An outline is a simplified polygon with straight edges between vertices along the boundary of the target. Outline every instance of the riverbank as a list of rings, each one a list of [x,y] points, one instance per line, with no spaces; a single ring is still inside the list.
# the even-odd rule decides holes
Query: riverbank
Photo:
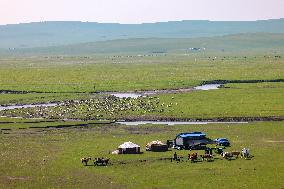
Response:
[[[117,91],[106,91],[84,92],[79,91],[67,92],[55,92],[33,91],[29,91],[23,90],[19,91],[15,90],[0,90],[0,94],[130,94],[129,98],[130,97],[132,97],[131,94],[142,96],[145,95],[162,94],[179,93],[186,92],[190,92],[194,90],[208,90],[217,89],[223,85],[228,84],[241,84],[262,83],[279,83],[284,82],[284,79],[272,79],[270,80],[215,80],[201,81],[199,85],[198,86],[186,87],[164,89],[150,90],[144,90],[124,91],[125,92]],[[122,95],[122,97],[128,97],[123,95]]]
[[[187,93],[162,94],[133,98],[121,98],[109,95],[105,95],[85,96],[85,100],[75,97],[71,100],[66,100],[48,107],[41,106],[40,104],[33,104],[34,107],[21,108],[15,109],[17,107],[5,107],[1,106],[0,116],[32,118],[59,119],[97,120],[101,119],[112,120],[131,120],[135,121],[152,120],[163,120],[189,121],[185,119],[207,120],[212,118],[216,121],[227,121],[274,120],[281,120],[284,115],[284,102],[283,98],[284,88],[284,83],[260,83],[256,84],[226,84],[225,88],[221,88],[217,90],[197,90]]]
[[[61,123],[68,122],[88,122],[85,124],[117,124],[115,123],[126,125],[142,125],[146,124],[165,125],[173,125],[208,124],[232,124],[256,122],[268,122],[272,121],[273,122],[284,121],[284,116],[280,117],[243,117],[213,118],[209,119],[187,118],[160,118],[154,119],[143,117],[145,118],[127,118],[123,120],[114,120],[86,119],[53,119],[37,118],[11,117],[6,117],[2,116],[0,119],[0,124],[24,123],[44,123],[63,122]]]

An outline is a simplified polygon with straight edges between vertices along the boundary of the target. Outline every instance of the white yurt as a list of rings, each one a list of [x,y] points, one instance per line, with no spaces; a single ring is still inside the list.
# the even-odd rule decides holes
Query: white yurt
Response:
[[[119,154],[136,154],[140,153],[140,146],[136,144],[129,141],[130,142],[125,142],[118,147]]]

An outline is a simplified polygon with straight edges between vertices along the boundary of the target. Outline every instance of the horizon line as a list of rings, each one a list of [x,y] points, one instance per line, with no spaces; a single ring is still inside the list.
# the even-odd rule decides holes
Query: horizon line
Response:
[[[54,22],[66,22],[89,23],[106,24],[110,24],[129,25],[135,25],[152,24],[165,23],[176,22],[193,21],[197,21],[216,22],[254,22],[263,21],[276,20],[280,20],[284,19],[284,18],[269,18],[269,19],[251,20],[212,20],[208,19],[200,20],[194,19],[196,20],[174,20],[151,22],[132,23],[128,23],[110,22],[101,22],[93,21],[67,20],[54,20],[38,21],[24,22],[14,23],[0,24],[0,26],[18,25],[25,24],[41,23]]]

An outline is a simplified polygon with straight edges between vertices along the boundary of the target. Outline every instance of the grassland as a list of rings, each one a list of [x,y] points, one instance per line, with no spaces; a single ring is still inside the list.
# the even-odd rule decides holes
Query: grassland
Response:
[[[7,188],[135,188],[198,188],[202,187],[219,188],[284,188],[283,171],[284,165],[280,158],[284,155],[283,142],[284,122],[263,122],[232,125],[224,124],[169,126],[157,126],[151,125],[135,126],[104,125],[64,128],[66,129],[45,128],[29,129],[30,123],[25,123],[21,123],[1,124],[1,128],[11,128],[11,130],[2,130],[0,139],[1,143],[0,166],[0,188]],[[158,139],[163,141],[173,138],[178,132],[202,131],[207,133],[210,138],[223,137],[228,137],[232,143],[232,147],[226,150],[239,150],[244,147],[248,147],[254,157],[250,160],[239,159],[228,161],[216,156],[214,162],[205,162],[191,163],[186,160],[180,163],[173,163],[168,160],[158,160],[162,158],[171,157],[174,151],[156,153],[144,151],[144,146],[147,142]],[[110,155],[109,151],[113,150],[124,141],[133,141],[141,146],[144,153],[139,155]],[[81,156],[90,156],[95,157],[110,157],[112,164],[106,167],[83,166],[80,161]],[[36,123],[39,126],[62,124],[62,122],[55,123]],[[189,151],[177,151],[178,155],[186,157]],[[65,124],[74,124],[74,122],[65,122]],[[8,119],[1,118],[2,122]],[[28,129],[17,129],[23,127]],[[14,121],[19,122],[18,118]]]
[[[179,104],[168,111],[164,111],[164,116],[177,117],[185,118],[186,117],[200,118],[229,117],[254,117],[277,116],[283,116],[284,114],[283,110],[284,104],[283,97],[284,91],[284,87],[283,83],[261,83],[257,84],[226,84],[224,88],[218,90],[206,91],[196,91],[189,93],[170,95],[160,95],[160,100],[168,103],[172,102]]]
[[[264,55],[252,56],[236,56],[219,53],[211,54],[194,53],[189,55],[179,54],[173,54],[154,56],[114,56],[74,57],[48,57],[18,58],[2,58],[0,61],[0,90],[32,91],[41,92],[84,92],[107,91],[127,91],[157,89],[180,88],[195,86],[204,81],[221,79],[224,80],[232,80],[283,79],[284,68],[283,63],[284,58],[275,58],[274,56],[264,57]],[[218,59],[213,60],[214,56]]]
[[[68,100],[77,99],[86,99],[90,98],[90,95],[88,94],[68,93],[29,93],[27,94],[0,94],[0,103],[1,105],[20,104],[29,104],[53,102],[60,102]]]

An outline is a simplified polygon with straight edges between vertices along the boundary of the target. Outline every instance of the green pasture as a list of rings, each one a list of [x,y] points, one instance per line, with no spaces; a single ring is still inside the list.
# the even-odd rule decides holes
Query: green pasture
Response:
[[[30,91],[45,92],[85,92],[108,91],[128,91],[158,89],[164,89],[183,88],[195,86],[204,81],[217,80],[255,80],[264,79],[268,80],[275,79],[284,79],[284,74],[283,58],[275,58],[272,54],[270,57],[262,55],[254,56],[237,56],[218,53],[214,54],[192,54],[188,55],[178,54],[168,54],[165,56],[133,56],[135,57],[106,55],[87,57],[52,57],[4,58],[0,59],[0,90]],[[216,56],[217,60],[213,60]]]
[[[284,127],[283,122],[258,122],[246,124],[216,124],[202,125],[158,126],[150,125],[138,126],[106,125],[92,125],[84,127],[74,127],[61,129],[49,128],[41,128],[31,129],[27,127],[33,123],[25,123],[1,124],[0,141],[1,145],[0,162],[0,188],[7,188],[190,188],[267,188],[276,189],[284,187],[283,176],[284,163],[280,158],[284,155],[283,140]],[[172,156],[175,150],[171,150],[167,152],[145,152],[145,144],[153,140],[162,140],[173,139],[178,132],[200,131],[205,132],[209,138],[226,137],[231,141],[232,145],[227,151],[240,150],[244,147],[249,148],[252,156],[251,160],[237,159],[229,161],[223,159],[216,155],[213,162],[203,162],[191,163],[186,160],[188,151],[177,151],[178,156],[184,156],[184,161],[178,163],[167,160],[160,160],[160,158],[168,158]],[[108,153],[125,141],[131,141],[140,145],[144,154],[134,155],[112,155]],[[106,167],[83,166],[79,159],[85,156],[111,158],[111,164]],[[46,126],[52,123],[42,123],[37,126]],[[28,129],[17,129],[25,126]],[[204,154],[203,150],[197,153]],[[18,122],[18,118],[13,121]],[[2,130],[6,128],[12,130]]]
[[[284,108],[284,100],[283,96],[284,92],[284,83],[259,83],[257,84],[226,84],[225,87],[217,90],[201,91],[195,91],[188,93],[169,95],[159,95],[161,101],[167,104],[173,103],[172,107],[162,113],[162,116],[186,118],[186,117],[195,118],[203,118],[226,117],[249,117],[284,116],[283,106]]]
[[[0,94],[0,103],[1,105],[18,104],[29,104],[38,103],[57,102],[61,102],[66,100],[79,99],[83,99],[90,98],[90,96],[89,94],[69,93],[30,93],[26,94]]]

